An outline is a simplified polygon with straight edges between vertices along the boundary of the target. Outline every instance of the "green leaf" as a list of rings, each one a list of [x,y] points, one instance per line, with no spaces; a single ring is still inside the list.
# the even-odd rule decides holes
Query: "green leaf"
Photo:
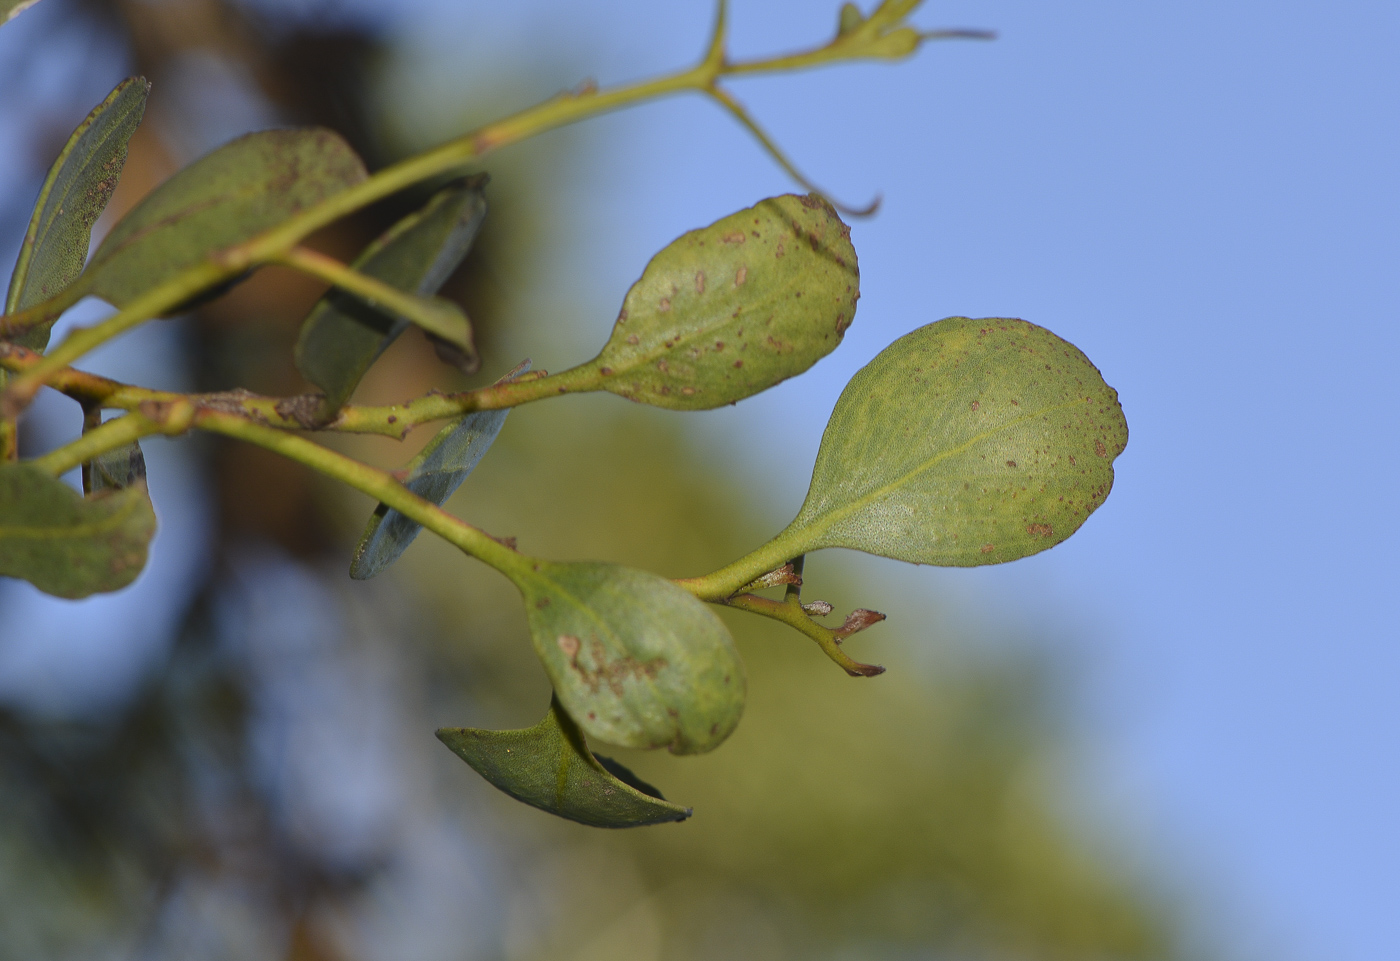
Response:
[[[121,490],[145,482],[147,471],[143,453],[137,441],[103,453],[84,466],[83,475],[85,489],[89,495],[104,490]]]
[[[426,500],[441,506],[464,482],[496,439],[510,409],[471,412],[442,428],[410,463],[404,486]],[[362,580],[375,576],[394,562],[418,535],[421,525],[381,502],[371,517],[353,558],[350,573],[352,578]],[[510,382],[530,368],[528,359],[498,383]]]
[[[854,318],[859,282],[856,254],[849,240],[849,230],[829,204],[817,196],[786,195],[767,200],[677,239],[654,257],[626,297],[610,339],[592,365],[602,376],[602,388],[636,401],[671,409],[692,410],[715,408],[748,397],[804,371],[836,347]]]
[[[26,9],[38,1],[36,0],[0,0],[0,25],[4,24]]]
[[[128,142],[142,118],[150,85],[144,78],[132,77],[122,82],[78,126],[52,166],[41,189],[10,284],[5,311],[10,313],[30,307],[59,294],[81,274],[88,255],[92,227],[110,200],[126,160]],[[54,318],[23,333],[14,340],[34,350],[44,350]]]
[[[118,223],[95,252],[84,281],[86,293],[95,294],[120,307],[215,252],[257,236],[299,212],[365,179],[364,165],[340,136],[329,130],[313,128],[263,131],[236,139],[182,169],[144,199]]]
[[[726,628],[707,606],[669,580],[646,572],[604,563],[555,563],[537,560],[516,580],[524,597],[534,646],[565,709],[591,737],[618,745],[639,748],[666,747],[677,754],[702,753],[719,745],[736,727],[744,705],[746,682],[743,667]]]
[[[435,294],[468,253],[486,211],[481,177],[440,190],[422,209],[402,219],[363,252],[351,267],[401,290],[423,296]],[[316,305],[303,323],[296,348],[296,363],[303,376],[326,393],[324,412],[327,417],[346,403],[371,363],[408,327],[407,321],[372,308],[361,299],[340,290],[332,290]]]
[[[796,545],[793,555],[822,547],[845,547],[916,563],[966,567],[1007,561],[1040,552],[1068,538],[1107,497],[1113,481],[1112,461],[1126,446],[1128,431],[1117,396],[1082,352],[1049,331],[1021,320],[951,318],[921,328],[896,341],[856,375],[841,394],[824,435],[806,500],[796,519],[778,539]]]
[[[24,578],[44,592],[66,598],[81,598],[94,593],[114,591],[132,582],[145,565],[148,546],[156,528],[156,519],[143,481],[121,491],[104,491],[86,499],[61,481],[26,463],[0,464],[0,575]]]
[[[466,728],[442,728],[435,735],[495,787],[518,800],[561,817],[594,827],[623,828],[686,820],[693,811],[666,801],[654,787],[645,783],[620,764],[592,754],[582,733],[555,699],[544,719],[532,728],[512,731],[494,731]]]

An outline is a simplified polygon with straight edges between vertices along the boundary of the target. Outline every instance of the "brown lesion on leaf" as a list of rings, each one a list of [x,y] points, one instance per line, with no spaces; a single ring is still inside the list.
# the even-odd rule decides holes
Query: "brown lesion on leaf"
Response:
[[[593,664],[592,669],[579,663],[579,655],[582,649],[582,642],[575,635],[561,634],[556,641],[572,667],[591,694],[597,694],[605,684],[614,697],[622,697],[624,693],[624,683],[629,680],[653,679],[669,664],[665,658],[654,658],[645,662],[626,656],[609,659],[607,650],[603,643],[595,638],[588,643],[588,653]]]
[[[1026,526],[1026,532],[1034,536],[1050,538],[1054,533],[1052,525],[1035,523]]]

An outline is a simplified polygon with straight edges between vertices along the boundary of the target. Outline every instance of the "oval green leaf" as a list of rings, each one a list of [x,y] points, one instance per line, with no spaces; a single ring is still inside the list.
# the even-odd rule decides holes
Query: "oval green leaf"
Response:
[[[510,409],[471,412],[443,427],[410,463],[404,486],[426,500],[441,506],[460,487],[495,441]],[[393,563],[418,535],[422,525],[382,503],[371,516],[353,557],[350,573],[352,578],[362,580],[375,576]],[[498,383],[510,382],[530,368],[528,359]]]
[[[486,212],[481,177],[448,187],[435,195],[424,207],[401,220],[370,245],[351,266],[398,289],[421,296],[434,295],[468,253]],[[302,325],[294,357],[301,374],[327,394],[322,413],[328,418],[346,402],[369,367],[409,324],[405,320],[373,308],[362,300],[341,290],[332,290],[315,306]]]
[[[953,317],[921,328],[896,341],[856,375],[841,395],[824,434],[807,499],[794,522],[778,539],[799,545],[793,554],[824,547],[845,547],[916,563],[971,567],[1008,561],[1044,550],[1068,538],[1107,497],[1113,482],[1113,460],[1125,447],[1129,433],[1116,393],[1082,352],[1049,331],[1021,320]]]
[[[628,293],[608,343],[592,364],[604,389],[638,402],[678,410],[710,409],[751,396],[804,371],[836,347],[854,318],[859,289],[857,260],[848,229],[828,202],[817,196],[786,195],[769,199],[679,238],[656,255]]]
[[[612,760],[593,755],[582,732],[555,699],[546,717],[532,728],[512,731],[494,731],[466,728],[442,728],[436,732],[437,737],[487,781],[511,797],[552,814],[587,825],[605,828],[625,828],[686,820],[693,810],[666,801],[658,791]]]
[[[148,547],[156,528],[156,519],[143,481],[124,489],[103,491],[85,499],[65,483],[26,463],[0,464],[0,575],[26,579],[46,593],[72,599],[120,589],[133,581],[145,565]]]
[[[88,255],[92,228],[114,191],[126,159],[128,142],[142,119],[150,85],[143,77],[132,77],[122,82],[78,126],[52,166],[41,188],[10,283],[4,312],[11,313],[31,307],[60,293],[81,274]],[[14,341],[35,350],[44,350],[54,318],[17,336]]]
[[[665,747],[678,754],[703,753],[719,745],[736,727],[743,709],[747,683],[742,665],[726,627],[708,607],[686,591],[658,575],[605,563],[555,563],[537,560],[516,580],[524,596],[533,643],[562,705],[591,737],[630,748]]]
[[[85,277],[85,293],[95,294],[120,307],[215,252],[257,236],[303,210],[363,180],[366,174],[362,161],[338,134],[322,128],[262,131],[243,136],[211,152],[175,174],[138,204],[112,229],[94,255]]]

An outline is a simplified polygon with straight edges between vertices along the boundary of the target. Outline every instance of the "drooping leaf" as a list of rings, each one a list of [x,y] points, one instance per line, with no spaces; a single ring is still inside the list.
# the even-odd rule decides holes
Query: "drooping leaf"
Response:
[[[148,546],[156,527],[156,519],[143,481],[121,491],[104,491],[86,499],[62,482],[25,463],[0,464],[0,575],[25,579],[47,593],[66,598],[81,598],[94,593],[114,591],[132,582],[145,565]]]
[[[143,453],[138,442],[133,443],[105,452],[84,466],[83,474],[85,490],[90,494],[105,490],[119,490],[131,487],[139,482],[144,484],[146,477],[146,465]]]
[[[4,24],[26,9],[38,1],[36,0],[0,0],[0,25]]]
[[[436,732],[437,737],[492,785],[520,801],[569,820],[596,827],[625,828],[685,820],[693,811],[665,800],[660,793],[617,762],[592,754],[581,731],[555,699],[547,715],[533,728],[511,731],[494,731],[466,728],[443,728]]]
[[[1043,551],[1069,537],[1106,498],[1113,482],[1112,460],[1125,448],[1128,432],[1117,395],[1083,353],[1049,331],[1021,320],[953,318],[925,326],[899,339],[858,372],[841,395],[824,434],[807,499],[795,520],[779,538],[793,541],[796,553],[826,547],[846,547],[916,563],[970,567],[1007,561]]]
[[[82,272],[88,253],[92,228],[114,191],[126,159],[128,142],[142,118],[150,85],[143,77],[131,77],[119,84],[78,126],[52,166],[41,189],[11,279],[5,306],[6,314],[46,301],[68,287]],[[41,351],[46,345],[54,318],[15,337],[16,343]]]
[[[440,506],[460,487],[495,441],[510,409],[471,412],[443,427],[410,463],[404,486],[420,496]],[[421,525],[399,512],[381,503],[371,517],[353,558],[350,572],[352,578],[362,580],[375,576],[394,562],[418,535]],[[497,383],[509,382],[528,370],[531,363],[527,360]]]
[[[86,293],[95,294],[120,307],[216,251],[254,237],[299,212],[365,178],[364,164],[339,135],[323,128],[262,131],[243,136],[211,152],[175,174],[143,200],[116,225],[96,251],[83,281]]]
[[[816,196],[785,195],[767,200],[677,239],[654,257],[628,293],[608,344],[592,363],[603,376],[602,388],[636,401],[672,409],[693,410],[714,408],[743,399],[804,371],[836,347],[854,318],[859,289],[857,261],[847,228],[827,202]]]
[[[352,265],[356,270],[408,292],[423,296],[435,294],[468,253],[486,211],[482,179],[474,179],[442,189],[422,209],[404,218],[367,248]],[[319,302],[304,321],[296,347],[296,363],[303,376],[326,393],[324,412],[328,417],[347,401],[367,369],[408,325],[406,320],[385,314],[344,291],[332,290]]]
[[[706,605],[669,580],[650,573],[605,563],[558,563],[534,561],[531,575],[517,580],[524,597],[534,646],[565,709],[592,738],[627,747],[644,748],[666,747],[678,754],[701,753],[715,748],[734,730],[742,712],[747,687],[743,667],[726,628]]]

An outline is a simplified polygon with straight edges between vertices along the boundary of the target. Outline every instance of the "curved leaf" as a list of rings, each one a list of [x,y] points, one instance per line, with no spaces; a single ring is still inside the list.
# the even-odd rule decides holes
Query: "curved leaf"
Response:
[[[409,464],[405,487],[422,497],[440,506],[460,487],[495,441],[509,412],[509,408],[471,412],[443,427]],[[375,576],[394,562],[418,535],[422,525],[381,503],[371,517],[353,558],[350,573],[352,578],[363,580]],[[527,360],[497,383],[510,382],[529,369],[531,362]]]
[[[686,820],[693,810],[666,801],[655,788],[641,781],[626,768],[609,759],[596,757],[589,749],[583,734],[555,699],[546,717],[532,728],[512,731],[494,731],[466,728],[442,728],[436,732],[437,737],[492,785],[518,800],[561,817],[594,827],[623,828]]]
[[[856,375],[841,395],[824,434],[806,502],[781,539],[790,539],[804,550],[841,546],[917,563],[966,567],[1007,561],[1039,552],[1067,539],[1107,497],[1113,481],[1112,461],[1125,448],[1128,432],[1117,395],[1082,352],[1049,331],[1021,320],[951,318],[921,328],[896,341]]]
[[[0,25],[4,24],[26,9],[38,1],[36,0],[0,0]]]
[[[327,197],[357,183],[367,175],[360,159],[339,135],[323,128],[261,131],[243,136],[209,153],[175,174],[130,211],[103,240],[88,267],[85,292],[99,296],[120,307],[216,251],[252,238]]]
[[[156,520],[143,480],[123,490],[104,491],[86,499],[60,480],[24,463],[0,464],[0,575],[23,578],[47,593],[67,598],[79,598],[95,593],[116,590],[132,582],[144,566],[149,543],[156,529]]]
[[[121,490],[145,482],[147,471],[143,453],[138,442],[134,442],[103,453],[84,466],[83,474],[85,490],[90,494],[105,490]]]
[[[131,77],[119,84],[78,126],[52,166],[41,189],[23,243],[6,298],[6,314],[30,307],[58,294],[81,274],[88,255],[92,227],[106,206],[116,186],[126,159],[128,142],[142,119],[150,85],[143,77]],[[53,319],[16,337],[14,341],[37,351],[46,346]]]
[[[482,177],[440,190],[423,208],[401,220],[370,245],[351,266],[359,272],[421,297],[435,294],[468,253],[486,212]],[[332,290],[316,305],[303,323],[296,347],[296,363],[303,376],[326,393],[324,411],[328,416],[347,402],[367,369],[408,325],[406,321],[373,308],[361,299],[340,290]]]
[[[706,605],[667,579],[646,572],[604,563],[557,563],[533,561],[530,574],[516,581],[524,595],[534,646],[565,709],[591,737],[622,746],[641,748],[666,747],[678,754],[706,752],[719,745],[734,729],[742,713],[746,689],[743,667],[726,627]]]
[[[602,376],[602,388],[636,401],[672,409],[693,410],[714,408],[743,399],[804,371],[836,347],[854,318],[859,282],[857,262],[847,228],[827,201],[815,196],[785,195],[767,200],[677,239],[654,257],[628,293],[608,343],[592,364]]]

